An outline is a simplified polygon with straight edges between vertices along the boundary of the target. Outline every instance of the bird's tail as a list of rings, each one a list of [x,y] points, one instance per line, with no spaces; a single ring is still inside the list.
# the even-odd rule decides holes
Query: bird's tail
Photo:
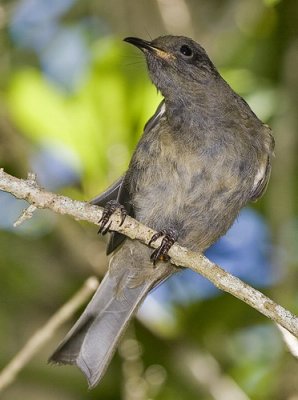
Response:
[[[90,387],[94,387],[103,376],[116,349],[117,345],[129,322],[148,292],[161,281],[165,279],[176,270],[168,264],[158,265],[155,269],[149,262],[148,248],[140,243],[127,240],[111,261],[109,271],[104,278],[92,299],[79,319],[60,344],[48,361],[60,364],[76,364],[86,376]],[[144,265],[135,265],[140,261]]]

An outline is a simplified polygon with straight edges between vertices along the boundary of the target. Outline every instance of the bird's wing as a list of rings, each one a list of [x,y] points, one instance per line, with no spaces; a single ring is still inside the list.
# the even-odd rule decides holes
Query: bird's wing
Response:
[[[262,164],[262,165],[258,170],[258,171],[254,180],[254,184],[250,195],[250,199],[251,201],[255,201],[259,199],[265,192],[268,184],[271,172],[271,168],[270,157],[268,156],[266,162]]]
[[[126,184],[125,183],[125,177],[123,177],[121,184],[118,190],[118,193],[117,200],[120,204],[124,206],[127,212],[127,214],[133,217],[134,215],[133,207],[130,194]],[[106,252],[108,256],[111,253],[125,240],[126,236],[118,232],[111,232],[110,238]]]
[[[132,205],[130,201],[130,196],[125,184],[125,174],[116,181],[105,191],[90,201],[91,204],[103,207],[107,204],[106,203],[112,200],[117,200],[120,204],[124,206],[129,216],[133,216],[133,210]],[[110,239],[107,248],[107,256],[112,252],[125,240],[126,236],[116,232],[111,232]]]
[[[125,175],[121,177],[104,192],[91,200],[91,204],[92,204],[104,207],[108,201],[113,200],[117,200],[120,204],[124,206],[128,214],[133,217],[134,215],[133,206],[131,200],[131,196],[127,187],[125,180],[126,176]],[[159,121],[165,111],[165,103],[163,99],[157,109],[154,115],[149,119],[144,128],[144,131],[152,130]],[[117,232],[111,232],[110,239],[107,248],[107,256],[111,253],[125,240],[125,236]]]
[[[104,207],[108,201],[112,200],[116,200],[118,198],[118,194],[120,189],[123,182],[124,177],[122,176],[102,193],[100,194],[90,201],[91,204],[99,206]]]
[[[271,172],[271,159],[274,155],[274,151],[275,143],[273,136],[271,134],[271,129],[267,125],[263,125],[263,129],[266,136],[266,142],[265,140],[267,153],[262,161],[255,177],[253,186],[250,197],[250,201],[255,201],[261,197],[265,193],[269,180]]]
[[[162,100],[158,107],[157,108],[154,114],[147,122],[144,127],[144,132],[151,130],[159,121],[165,112],[165,100]]]

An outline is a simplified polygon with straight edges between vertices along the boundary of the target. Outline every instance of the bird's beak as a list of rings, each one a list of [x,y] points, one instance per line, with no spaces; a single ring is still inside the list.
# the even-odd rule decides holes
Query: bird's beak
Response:
[[[134,45],[143,51],[148,51],[155,54],[159,58],[167,60],[172,59],[174,58],[173,54],[170,53],[155,46],[150,42],[139,38],[133,37],[128,37],[124,39],[124,41]]]
[[[145,40],[139,38],[133,37],[128,37],[124,39],[124,41],[134,45],[135,46],[142,50],[146,49],[147,50],[151,51],[154,50],[154,46],[151,45],[151,43]]]

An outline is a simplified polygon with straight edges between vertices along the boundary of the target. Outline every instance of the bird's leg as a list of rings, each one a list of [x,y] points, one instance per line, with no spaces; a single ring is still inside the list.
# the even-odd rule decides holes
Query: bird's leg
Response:
[[[168,261],[169,259],[168,252],[171,247],[177,239],[178,235],[176,231],[173,229],[164,229],[153,235],[149,243],[149,247],[150,246],[152,242],[156,241],[159,237],[164,236],[162,240],[161,245],[156,249],[152,253],[150,258],[154,265],[155,265],[157,261]]]
[[[112,201],[107,202],[104,208],[101,219],[99,220],[100,224],[99,231],[97,232],[103,235],[104,235],[108,232],[111,225],[111,222],[109,222],[110,217],[111,217],[118,209],[121,215],[121,221],[120,226],[122,225],[127,215],[127,212],[124,206],[122,206],[119,202],[115,200],[110,200]]]

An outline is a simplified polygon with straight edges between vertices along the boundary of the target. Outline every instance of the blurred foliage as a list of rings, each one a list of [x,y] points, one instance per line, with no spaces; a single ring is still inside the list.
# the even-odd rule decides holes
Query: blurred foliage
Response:
[[[266,195],[255,207],[265,221],[273,241],[267,261],[282,271],[265,290],[271,297],[293,311],[297,310],[298,225],[297,221],[298,79],[298,3],[294,0],[174,0],[112,0],[108,2],[75,0],[2,0],[0,7],[0,166],[9,172],[24,177],[28,170],[34,170],[43,186],[76,198],[88,200],[106,187],[124,172],[146,121],[153,113],[161,98],[149,81],[142,56],[120,40],[125,36],[154,37],[167,33],[191,36],[203,45],[225,78],[249,103],[258,116],[272,127],[276,141],[276,157],[271,181]],[[77,399],[172,400],[240,398],[293,400],[298,398],[297,362],[286,350],[278,331],[269,321],[231,296],[212,291],[206,296],[186,298],[172,295],[170,300],[162,292],[157,302],[162,311],[161,323],[156,322],[158,308],[149,319],[145,311],[130,328],[102,383],[94,391],[89,391],[81,374],[73,367],[56,368],[46,364],[47,358],[68,327],[59,332],[1,396],[4,400],[26,398],[31,399]],[[39,212],[33,219],[17,229],[11,227],[24,205],[7,194],[0,193],[0,260],[1,270],[0,299],[2,305],[0,315],[0,364],[3,368],[25,342],[81,284],[92,272],[102,276],[108,263],[104,253],[105,242],[97,237],[96,228],[47,212]],[[232,257],[226,257],[227,248],[223,241],[220,256],[235,265],[249,264],[252,247],[236,253],[236,248],[231,245]],[[256,232],[253,246],[261,239]],[[187,280],[181,276],[187,294]],[[255,271],[264,266],[260,260]],[[168,323],[171,329],[160,326]]]
[[[123,59],[123,51],[118,42],[109,38],[103,38],[94,45],[92,50],[94,57],[89,73],[74,93],[69,93],[45,80],[40,71],[27,68],[23,68],[12,77],[8,94],[8,98],[11,115],[18,127],[22,128],[24,134],[36,145],[47,144],[54,144],[71,150],[78,161],[84,177],[82,181],[84,192],[89,194],[106,187],[107,183],[116,178],[124,171],[128,163],[132,149],[137,139],[137,135],[131,135],[131,126],[134,132],[141,132],[148,113],[152,112],[158,100],[142,73],[137,75],[132,69],[125,68],[121,63]]]

